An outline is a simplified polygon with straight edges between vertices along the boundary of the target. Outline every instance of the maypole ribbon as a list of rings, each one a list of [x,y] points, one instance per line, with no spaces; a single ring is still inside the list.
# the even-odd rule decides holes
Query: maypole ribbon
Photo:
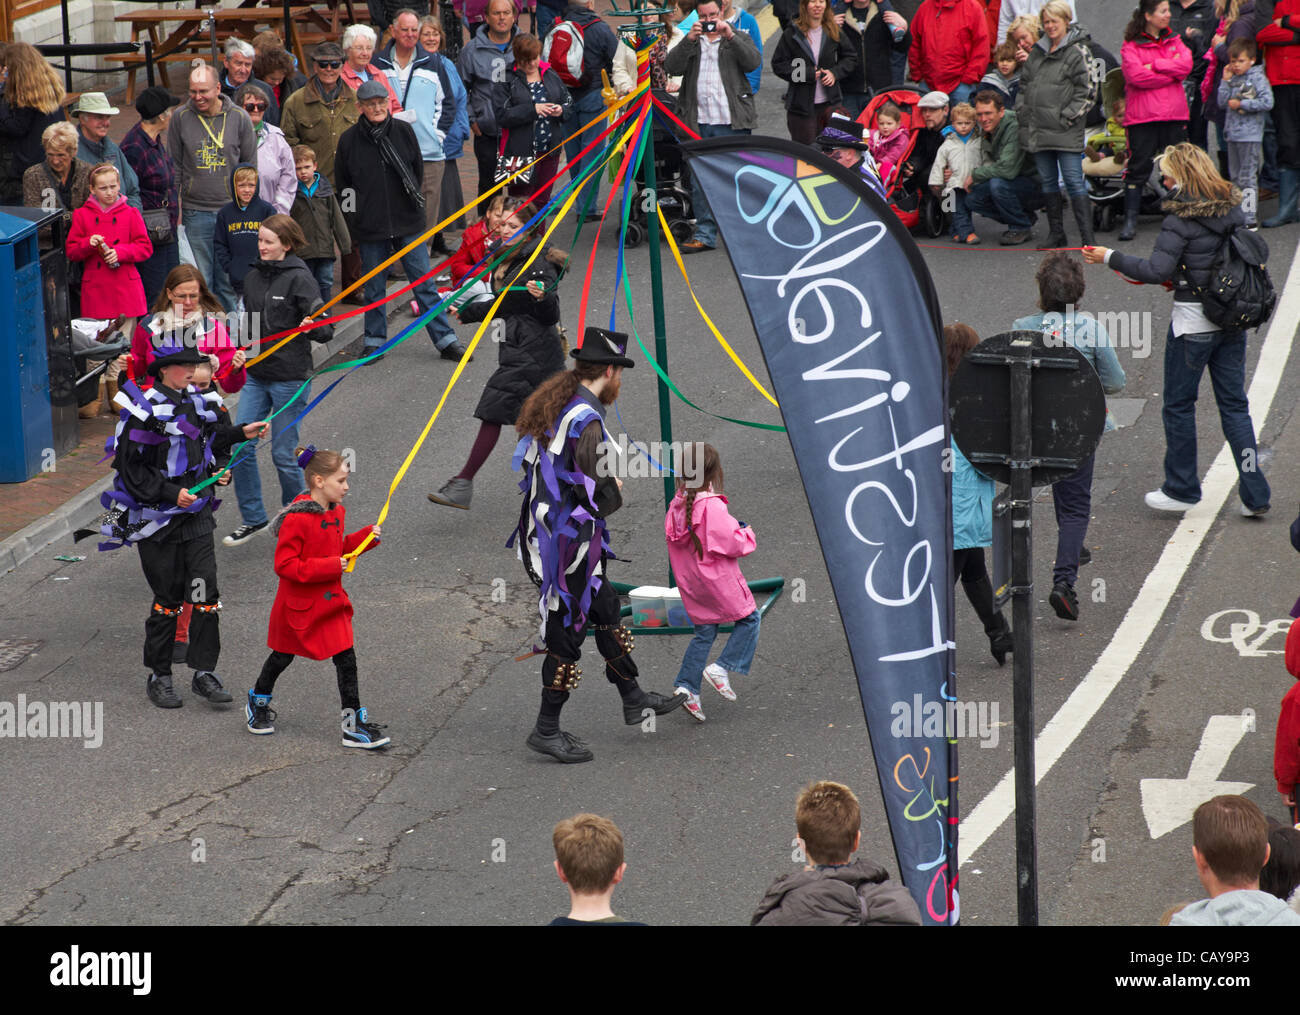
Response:
[[[499,190],[510,185],[518,176],[525,172],[543,158],[559,150],[570,140],[575,138],[607,116],[626,105],[639,96],[640,89],[636,89],[554,146],[551,150],[510,175],[469,203],[458,209],[357,280],[354,284],[329,300],[311,316],[329,309],[350,293],[396,262],[467,212],[488,199]],[[261,352],[246,363],[246,367],[256,365],[302,332],[301,328],[289,334],[270,349]],[[593,147],[601,142],[608,133],[615,129],[616,124],[611,124],[577,155],[579,159]],[[630,111],[619,118],[620,122],[630,115]]]
[[[489,326],[507,293],[503,291],[499,294],[468,345],[466,355],[458,362],[438,403],[416,442],[398,470],[390,486],[386,500],[375,524],[381,526],[387,519],[393,497],[440,414],[452,390],[467,366],[469,359]],[[528,258],[510,281],[512,285],[520,279],[544,249],[547,241],[582,192],[581,187],[574,187],[557,214]],[[350,572],[354,569],[357,558],[374,538],[372,531],[350,554],[344,555],[348,561],[345,571]],[[588,166],[579,179],[583,184],[604,166],[604,161],[597,159]],[[623,138],[624,143],[631,134],[630,129]]]

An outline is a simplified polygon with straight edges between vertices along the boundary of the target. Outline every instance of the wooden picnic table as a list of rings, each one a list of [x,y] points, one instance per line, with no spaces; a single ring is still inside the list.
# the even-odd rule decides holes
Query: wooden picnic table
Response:
[[[265,26],[278,25],[284,38],[292,38],[293,50],[302,68],[307,65],[303,44],[303,31],[292,31],[284,22],[284,2],[260,4],[255,0],[246,0],[238,6],[229,7],[161,8],[137,8],[116,16],[115,21],[129,24],[133,42],[145,35],[150,39],[164,85],[171,89],[166,63],[204,48],[209,40],[204,30],[210,11],[216,24],[219,43],[233,35],[249,39]],[[303,26],[314,40],[337,39],[340,34],[340,8],[345,8],[348,25],[354,21],[352,0],[327,0],[328,15],[309,0],[289,0],[291,20]],[[128,76],[128,102],[133,98],[135,66],[131,66]],[[172,31],[163,39],[161,32],[165,24],[174,24]],[[144,62],[142,57],[123,58],[130,65]]]

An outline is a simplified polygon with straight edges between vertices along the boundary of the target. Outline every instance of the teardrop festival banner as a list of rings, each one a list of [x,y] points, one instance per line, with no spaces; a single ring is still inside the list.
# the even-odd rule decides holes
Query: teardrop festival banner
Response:
[[[919,250],[889,207],[857,175],[810,148],[780,139],[744,135],[685,142],[682,147],[706,194],[740,283],[787,428],[848,640],[901,875],[928,925],[957,922],[957,756],[950,716],[955,708],[950,489],[945,369],[937,294]]]

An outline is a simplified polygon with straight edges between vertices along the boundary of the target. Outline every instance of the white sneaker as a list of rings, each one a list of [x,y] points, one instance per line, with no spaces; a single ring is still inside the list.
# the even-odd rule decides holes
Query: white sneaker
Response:
[[[690,692],[687,688],[678,686],[674,692],[685,697],[684,709],[698,721],[705,722],[705,716],[703,712],[699,695]]]
[[[727,671],[716,664],[711,664],[704,669],[703,674],[706,681],[725,699],[729,701],[735,701],[737,697],[729,682]]]
[[[1265,505],[1260,508],[1253,509],[1242,503],[1238,504],[1240,513],[1243,517],[1261,517],[1269,511],[1270,505]]]
[[[1168,496],[1158,489],[1146,494],[1144,499],[1147,506],[1158,511],[1177,513],[1182,513],[1196,506],[1196,502],[1186,502],[1177,500]]]

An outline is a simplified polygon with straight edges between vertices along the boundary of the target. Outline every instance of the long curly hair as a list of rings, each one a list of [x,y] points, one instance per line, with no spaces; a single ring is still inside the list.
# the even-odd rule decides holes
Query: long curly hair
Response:
[[[55,71],[35,47],[25,42],[16,42],[9,45],[4,57],[9,76],[4,88],[4,97],[10,106],[16,108],[34,108],[44,114],[51,114],[60,108],[66,95],[64,87]]]
[[[561,411],[575,395],[581,381],[593,381],[603,376],[607,368],[606,364],[577,363],[572,369],[554,374],[529,395],[522,406],[515,425],[517,433],[522,437],[530,437],[542,441],[551,437]]]
[[[724,493],[724,479],[719,454],[713,446],[702,442],[692,442],[683,447],[680,465],[680,473],[676,479],[676,490],[683,495],[686,522],[698,558],[704,560],[704,551],[699,538],[694,529],[693,511],[696,495],[712,487],[714,493]],[[694,477],[696,482],[690,483],[687,477]]]

